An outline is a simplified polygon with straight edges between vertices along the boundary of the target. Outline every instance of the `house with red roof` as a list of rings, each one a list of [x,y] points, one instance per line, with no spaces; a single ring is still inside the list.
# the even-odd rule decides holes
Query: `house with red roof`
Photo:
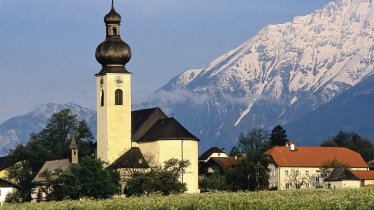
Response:
[[[351,171],[361,182],[361,186],[374,186],[374,171],[372,170],[363,171],[361,170],[351,170]]]
[[[322,186],[323,180],[320,175],[320,168],[325,162],[334,159],[340,162],[345,163],[349,166],[351,170],[360,171],[364,171],[369,170],[369,167],[360,154],[347,148],[339,147],[314,147],[300,146],[296,147],[294,143],[289,143],[285,146],[277,146],[265,152],[271,158],[272,162],[269,166],[270,171],[269,182],[269,187],[279,190],[306,188],[317,188]]]
[[[237,163],[237,158],[231,157],[227,154],[223,148],[213,147],[211,147],[201,155],[199,157],[199,175],[205,174],[203,175],[211,174],[215,173],[222,174],[232,165]]]
[[[328,188],[338,189],[345,188],[357,188],[369,186],[373,186],[374,182],[374,171],[370,170],[350,170],[346,168],[337,168],[324,180],[327,184]]]

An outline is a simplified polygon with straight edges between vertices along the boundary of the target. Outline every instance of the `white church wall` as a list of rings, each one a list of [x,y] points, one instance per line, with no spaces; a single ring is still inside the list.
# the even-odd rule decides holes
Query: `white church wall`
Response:
[[[97,154],[100,159],[109,163],[113,162],[126,151],[131,148],[131,120],[123,120],[126,119],[131,119],[131,74],[110,73],[103,76],[97,77],[97,135],[98,141]],[[123,105],[115,105],[115,92],[118,88],[123,91]],[[104,105],[101,107],[101,91],[104,91]],[[115,82],[119,78],[123,81],[119,85]]]
[[[157,140],[159,141],[152,142],[138,143],[140,149],[143,154],[152,154],[155,161],[161,164],[169,159],[174,158],[181,160],[189,160],[191,165],[187,167],[185,172],[181,178],[181,182],[186,183],[188,193],[199,193],[198,184],[198,141],[188,140]]]

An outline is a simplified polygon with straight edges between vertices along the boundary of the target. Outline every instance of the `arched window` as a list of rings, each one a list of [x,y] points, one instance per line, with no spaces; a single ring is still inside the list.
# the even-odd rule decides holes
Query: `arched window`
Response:
[[[117,28],[115,27],[113,27],[112,30],[113,35],[117,35]]]
[[[123,93],[121,89],[117,89],[116,91],[115,89],[115,105],[123,105]]]
[[[100,105],[103,106],[104,106],[104,92],[105,91],[101,90],[101,94]]]

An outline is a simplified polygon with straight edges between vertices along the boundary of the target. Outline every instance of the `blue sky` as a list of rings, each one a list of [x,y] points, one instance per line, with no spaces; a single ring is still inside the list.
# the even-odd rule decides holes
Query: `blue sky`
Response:
[[[102,68],[96,61],[94,55],[97,45],[105,39],[105,30],[103,18],[110,8],[111,0],[62,0],[58,1],[44,0],[0,0],[0,61],[1,65],[0,76],[1,80],[0,87],[0,122],[16,115],[27,113],[42,103],[76,103],[95,110],[95,74]],[[236,47],[253,36],[266,25],[284,23],[296,16],[304,15],[323,7],[330,0],[162,0],[116,0],[115,7],[122,17],[121,38],[131,46],[133,56],[127,67],[133,74],[133,101],[137,103],[143,100],[185,69],[203,67],[216,57]]]

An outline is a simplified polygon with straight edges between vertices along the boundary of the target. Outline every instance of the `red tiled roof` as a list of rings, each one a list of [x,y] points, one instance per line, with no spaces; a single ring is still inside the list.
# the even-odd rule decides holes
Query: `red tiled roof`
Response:
[[[237,163],[238,161],[237,159],[230,157],[213,157],[208,160],[214,162],[218,165],[224,170],[225,170],[229,167]]]
[[[374,180],[374,171],[372,170],[351,170],[351,171],[355,176],[361,180]]]
[[[276,146],[266,152],[266,154],[270,155],[275,162],[278,166],[293,167],[320,167],[325,161],[335,159],[341,162],[346,163],[352,168],[362,168],[368,168],[367,164],[364,160],[359,153],[353,151],[347,148],[339,147],[314,147],[296,146],[296,151],[291,151],[289,147],[285,146]]]

